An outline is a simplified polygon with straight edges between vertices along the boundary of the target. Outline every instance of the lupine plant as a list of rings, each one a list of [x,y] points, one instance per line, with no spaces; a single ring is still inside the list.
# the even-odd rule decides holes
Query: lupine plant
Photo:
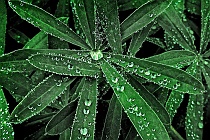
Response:
[[[0,16],[1,20],[0,31],[0,86],[0,139],[5,140],[19,139],[34,140],[45,140],[49,139],[68,140],[146,140],[200,140],[204,139],[209,125],[210,106],[209,99],[210,77],[210,48],[207,44],[210,40],[210,4],[209,0],[198,1],[194,0],[8,0],[0,0]]]

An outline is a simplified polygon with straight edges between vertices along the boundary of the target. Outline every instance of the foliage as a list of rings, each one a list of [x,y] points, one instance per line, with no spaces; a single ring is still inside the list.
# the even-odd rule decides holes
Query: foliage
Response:
[[[210,48],[208,44],[210,36],[210,4],[209,0],[203,0],[199,3],[192,0],[84,0],[10,0],[6,4],[4,0],[0,2],[2,24],[0,26],[0,86],[0,100],[1,120],[0,139],[28,139],[32,140],[45,139],[57,139],[62,140],[73,139],[92,140],[96,139],[107,140],[123,139],[127,140],[134,139],[170,140],[175,139],[181,140],[185,139],[190,140],[195,139],[200,140],[205,139],[206,130],[209,126],[209,117],[210,59]],[[201,20],[201,28],[194,20]],[[27,130],[25,134],[17,128]],[[28,31],[23,31],[25,25]],[[9,106],[11,111],[7,111]]]

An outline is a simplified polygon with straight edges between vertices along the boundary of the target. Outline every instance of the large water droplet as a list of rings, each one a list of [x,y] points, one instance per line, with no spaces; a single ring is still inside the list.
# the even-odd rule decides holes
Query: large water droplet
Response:
[[[198,125],[198,127],[202,129],[203,127],[203,123],[199,122]]]
[[[132,63],[131,61],[129,64],[128,62],[128,67],[133,67],[134,65],[133,61]]]
[[[85,115],[89,114],[90,111],[88,109],[84,109],[83,112]]]
[[[86,99],[84,103],[85,105],[86,106],[90,106],[92,103],[92,101],[88,99],[87,100]]]
[[[124,86],[117,86],[117,91],[123,92],[125,88]]]
[[[88,128],[81,128],[80,130],[80,134],[85,135],[87,135],[88,130],[86,129]]]

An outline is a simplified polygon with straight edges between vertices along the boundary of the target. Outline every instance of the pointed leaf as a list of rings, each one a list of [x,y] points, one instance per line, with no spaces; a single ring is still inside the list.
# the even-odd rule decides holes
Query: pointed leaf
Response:
[[[11,37],[15,40],[18,42],[16,43],[20,43],[24,45],[30,40],[30,38],[20,31],[16,29],[10,29],[8,32],[8,33],[10,36]]]
[[[193,14],[197,15],[201,15],[201,1],[199,0],[185,0],[185,3],[187,11]]]
[[[159,54],[160,55],[156,55],[146,58],[146,60],[147,60],[163,64],[171,66],[177,68],[184,68],[182,67],[187,66],[196,59],[196,54],[190,51],[180,50],[171,50],[173,51],[169,51]]]
[[[142,30],[137,32],[136,34],[135,32],[133,36],[129,47],[128,50],[129,55],[134,56],[135,56],[138,51],[139,51],[142,46],[143,43],[148,35],[151,28],[153,24],[154,23],[151,23],[149,24],[142,29]]]
[[[57,114],[52,117],[52,118],[48,123],[46,127],[45,132],[50,135],[56,135],[60,134],[70,127],[73,123],[73,122],[75,111],[73,111],[74,109],[74,105],[73,103],[69,103],[69,104],[60,110]]]
[[[14,138],[14,133],[13,128],[9,120],[10,115],[8,109],[8,105],[6,99],[4,95],[4,93],[1,87],[0,88],[0,129],[1,127],[0,134],[0,138],[3,139],[13,140]]]
[[[16,107],[13,111],[11,117],[11,121],[15,123],[21,123],[31,117],[35,115],[41,111],[49,104],[58,96],[63,92],[63,91],[73,80],[66,77],[65,78],[57,75],[51,75],[44,80],[29,92],[25,97]]]
[[[0,85],[7,89],[7,90],[11,92],[10,93],[16,100],[18,102],[32,89],[33,85],[32,81],[24,74],[20,73],[15,73],[7,72],[9,73],[1,72],[0,73]]]
[[[195,139],[202,139],[203,137],[203,133],[204,121],[203,123],[204,117],[203,118],[204,110],[204,94],[199,94],[201,95],[190,95],[189,98],[187,109],[187,115],[185,121],[186,136],[187,140]],[[193,75],[197,78],[201,80],[201,71],[200,67],[199,67],[194,63],[195,64],[190,66],[192,67],[189,67],[188,72],[189,73]]]
[[[81,25],[83,31],[88,41],[88,42],[93,49],[95,48],[95,38],[93,33],[95,30],[95,13],[94,0],[73,0],[72,2],[74,5],[76,12],[77,15]]]
[[[196,49],[195,45],[194,44],[194,40],[193,31],[183,23],[182,19],[180,15],[174,8],[171,4],[159,17],[158,16],[158,20],[157,20],[160,25],[166,32],[167,33],[173,38],[174,42],[175,42],[181,46],[183,48],[187,50],[195,51]]]
[[[94,140],[95,124],[96,115],[97,97],[97,92],[98,94],[97,87],[97,81],[94,79],[86,79],[85,83],[81,92],[80,98],[78,104],[76,111],[76,114],[74,119],[73,126],[71,132],[71,139],[85,139],[87,138],[91,140]]]
[[[104,29],[105,31],[106,36],[108,40],[108,42],[110,46],[113,51],[113,52],[121,54],[122,52],[121,40],[120,27],[120,23],[119,19],[118,14],[117,0],[97,0],[97,8],[100,13],[100,14],[104,16],[104,19],[102,19],[105,25]]]
[[[48,37],[46,33],[44,31],[40,31],[39,33],[34,36],[31,40],[27,42],[23,48],[26,49],[33,49],[31,48],[38,49],[47,49],[48,47],[48,40],[47,36]]]
[[[161,103],[156,99],[154,95],[152,95],[138,80],[140,79],[136,79],[136,78],[132,76],[131,78],[130,76],[129,82],[136,90],[139,94],[153,110],[160,119],[166,128],[167,130],[167,128],[171,123],[171,121],[168,113]]]
[[[107,62],[106,63],[105,59],[101,65],[102,70],[105,75],[107,80],[111,86],[114,91],[114,92],[118,99],[124,109],[125,112],[136,129],[138,133],[142,138],[143,139],[159,139],[170,140],[170,139],[166,130],[163,124],[157,115],[154,111],[139,94],[121,75],[121,74]]]
[[[87,62],[75,59],[76,58],[69,57],[52,55],[38,54],[39,55],[34,55],[32,56],[28,59],[30,64],[31,64],[39,69],[46,71],[47,71],[58,74],[76,76],[95,76],[99,74],[100,73],[100,69],[97,66],[97,65]]]
[[[124,11],[132,9],[135,9],[141,6],[146,4],[147,3],[151,1],[155,1],[153,0],[118,0],[119,10],[120,11]]]
[[[7,12],[5,0],[1,0],[0,3],[0,10],[1,8],[0,13],[0,22],[1,20],[0,28],[0,32],[1,30],[0,35],[0,57],[3,53],[4,55],[5,45],[6,30],[7,20]]]
[[[43,10],[36,6],[31,4],[26,3],[26,2],[14,0],[10,0],[9,3],[10,7],[25,20],[28,22],[50,34],[51,34],[56,37],[60,38],[66,41],[85,49],[90,49],[90,47],[86,44],[84,40],[83,40],[77,35],[66,25],[62,22],[58,20],[52,15]]]
[[[166,1],[160,0],[162,1],[156,1],[148,3],[147,3],[144,5],[143,5],[136,10],[127,18],[122,22],[121,26],[122,40],[123,40],[130,36],[137,31],[141,29],[150,23],[157,17],[166,9],[167,9],[171,2],[172,1]]]
[[[187,92],[191,94],[200,94],[204,92],[204,88],[201,82],[194,77],[182,70],[171,67],[163,64],[150,61],[143,59],[136,58],[119,55],[112,55],[110,61],[114,62],[122,67],[127,71],[129,71],[134,73],[164,87],[175,90],[176,91],[183,92]]]
[[[202,16],[201,20],[202,18],[201,23],[201,36],[200,47],[200,51],[202,54],[204,50],[205,51],[209,42],[210,42],[210,4],[209,0],[201,0],[201,16]]]
[[[115,95],[113,94],[110,102],[105,121],[102,135],[101,140],[117,140],[119,136],[121,127],[122,110],[122,109],[121,105]]]

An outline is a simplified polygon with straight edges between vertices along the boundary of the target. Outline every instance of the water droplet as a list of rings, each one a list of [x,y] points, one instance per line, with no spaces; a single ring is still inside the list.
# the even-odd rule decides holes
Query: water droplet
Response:
[[[149,74],[150,76],[150,71],[145,71],[144,74],[148,76]]]
[[[118,82],[118,78],[114,77],[113,76],[112,81],[113,83],[117,83]]]
[[[85,105],[86,106],[90,106],[92,103],[92,101],[88,99],[87,100],[86,99],[84,103]]]
[[[117,86],[117,91],[123,92],[125,88],[124,86]]]
[[[92,59],[94,60],[98,60],[102,58],[103,58],[103,52],[102,54],[101,50],[96,50],[98,51],[91,51],[90,54]]]
[[[89,114],[90,111],[88,109],[84,109],[83,112],[85,115]]]
[[[129,64],[128,62],[128,67],[133,67],[134,65],[133,61],[132,63],[131,61]]]
[[[80,134],[85,135],[87,135],[88,130],[86,129],[88,128],[81,128],[80,130]]]
[[[200,122],[198,123],[198,127],[202,129],[203,128],[203,124],[204,123]]]

